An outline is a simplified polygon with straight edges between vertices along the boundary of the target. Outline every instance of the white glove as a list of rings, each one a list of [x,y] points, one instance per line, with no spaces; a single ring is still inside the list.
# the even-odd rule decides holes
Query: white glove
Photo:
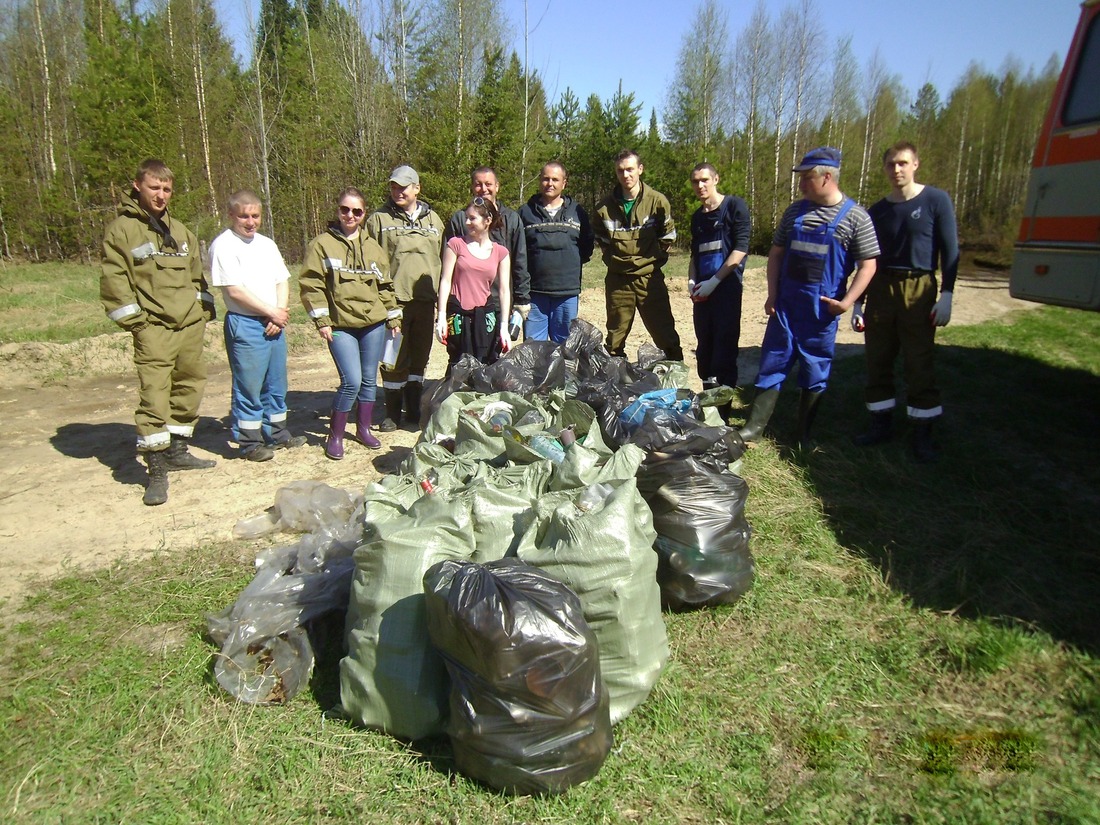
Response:
[[[712,277],[697,284],[693,296],[696,301],[704,301],[708,299],[717,287],[720,281],[717,277]]]
[[[519,311],[523,319],[523,320],[527,320],[531,308],[531,304],[519,304],[514,307],[515,310]]]
[[[445,318],[438,318],[435,326],[436,339],[441,343],[446,343],[447,339],[447,323]]]
[[[858,333],[865,332],[865,323],[863,298],[861,298],[854,303],[852,307],[851,326],[852,330]]]
[[[952,305],[952,292],[948,291],[941,292],[940,298],[935,304],[930,314],[930,320],[934,326],[945,326],[950,322]]]

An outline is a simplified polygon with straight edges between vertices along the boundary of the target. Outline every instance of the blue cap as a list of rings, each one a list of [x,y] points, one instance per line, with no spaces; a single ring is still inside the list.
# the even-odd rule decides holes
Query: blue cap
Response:
[[[841,163],[841,151],[831,147],[819,147],[806,154],[798,165],[792,168],[794,172],[804,172],[819,166],[831,167],[840,169]]]

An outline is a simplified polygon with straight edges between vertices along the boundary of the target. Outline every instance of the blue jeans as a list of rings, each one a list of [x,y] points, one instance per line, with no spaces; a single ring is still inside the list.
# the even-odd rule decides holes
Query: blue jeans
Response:
[[[275,443],[287,441],[291,436],[286,428],[287,356],[286,336],[281,333],[273,337],[265,335],[266,322],[260,318],[228,312],[223,323],[226,350],[232,373],[231,415],[233,420],[233,433],[242,451],[246,452],[265,443]]]
[[[557,343],[564,343],[567,339],[572,321],[577,317],[579,308],[579,296],[564,297],[532,293],[530,311],[524,327],[524,338],[534,340],[551,340]]]
[[[333,409],[338,412],[350,412],[354,402],[371,403],[375,400],[378,368],[385,341],[385,321],[366,328],[333,328],[333,338],[329,348],[341,379],[341,383],[333,402]]]

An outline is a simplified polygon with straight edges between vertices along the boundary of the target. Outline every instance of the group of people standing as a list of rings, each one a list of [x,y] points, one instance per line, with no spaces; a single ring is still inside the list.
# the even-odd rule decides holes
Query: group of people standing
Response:
[[[343,459],[349,419],[355,409],[354,441],[375,450],[382,444],[372,430],[387,432],[419,419],[424,379],[433,338],[446,346],[449,370],[465,354],[490,364],[512,347],[520,325],[527,339],[564,342],[579,311],[582,268],[599,246],[604,264],[608,351],[621,357],[636,314],[669,360],[683,360],[663,271],[677,234],[667,197],[642,182],[644,167],[636,151],[626,149],[614,158],[618,186],[597,204],[593,222],[566,190],[566,168],[556,160],[542,167],[538,191],[517,212],[498,202],[499,181],[492,167],[479,167],[471,172],[469,203],[446,222],[420,197],[420,175],[407,164],[392,170],[387,201],[368,215],[364,194],[351,186],[337,194],[335,220],[308,244],[299,278],[299,296],[334,361],[341,382],[332,403],[325,455]],[[768,259],[767,324],[755,399],[740,434],[745,441],[758,440],[775,407],[779,388],[797,361],[802,392],[797,442],[805,447],[833,357],[838,316],[853,307],[853,326],[867,331],[869,430],[855,441],[870,446],[892,438],[893,362],[903,352],[917,459],[935,459],[928,430],[941,411],[932,368],[933,327],[949,321],[958,252],[953,211],[944,192],[915,183],[916,147],[902,142],[887,151],[884,162],[894,190],[867,213],[839,190],[840,152],[824,146],[809,153],[797,167],[803,198],[790,206],[777,227]],[[161,505],[168,497],[168,471],[215,466],[188,451],[206,378],[202,355],[204,325],[216,315],[209,285],[221,288],[226,308],[223,330],[232,376],[231,420],[240,455],[250,461],[270,461],[277,451],[306,444],[287,429],[286,327],[289,322],[290,273],[274,241],[258,233],[263,217],[260,197],[250,190],[235,191],[228,201],[229,227],[211,243],[208,285],[195,236],[167,212],[175,177],[162,160],[143,161],[116,218],[105,231],[101,297],[108,317],[133,334],[138,385],[137,447],[149,467],[144,503]],[[692,299],[698,369],[704,388],[736,386],[744,271],[751,231],[748,206],[737,196],[721,194],[716,167],[704,162],[693,169],[690,182],[701,204],[693,215],[688,290]],[[385,417],[374,425],[379,373]],[[936,269],[944,273],[938,301]],[[387,344],[397,355],[382,363]]]

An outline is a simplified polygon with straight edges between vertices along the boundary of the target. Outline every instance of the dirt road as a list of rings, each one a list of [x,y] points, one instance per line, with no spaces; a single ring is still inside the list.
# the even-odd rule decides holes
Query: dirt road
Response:
[[[169,503],[152,509],[141,504],[146,471],[134,454],[133,413],[137,384],[130,363],[129,337],[122,332],[68,345],[29,344],[0,346],[0,453],[5,457],[0,475],[0,603],[10,607],[33,588],[35,580],[67,569],[103,566],[120,557],[157,551],[183,553],[202,543],[228,540],[237,521],[271,507],[277,489],[295,480],[319,480],[336,487],[358,488],[394,469],[417,439],[411,430],[381,435],[384,449],[372,451],[352,443],[343,462],[326,460],[321,449],[337,373],[319,339],[290,357],[290,429],[309,438],[309,446],[279,453],[273,461],[257,464],[234,459],[225,418],[228,414],[230,378],[220,340],[220,321],[208,328],[210,375],[193,444],[194,453],[219,460],[215,469],[171,474]],[[973,270],[961,275],[956,290],[952,324],[969,324],[1036,305],[1010,299],[1004,275]],[[763,334],[764,270],[751,270],[747,275],[741,345],[756,349]],[[682,284],[671,284],[673,305],[694,380],[690,304]],[[591,289],[582,296],[581,317],[603,327],[603,292]],[[442,376],[446,355],[436,346],[428,372],[429,378]],[[845,317],[840,324],[839,344],[860,344],[863,337],[852,332]],[[639,321],[627,344],[631,357],[646,335]],[[742,381],[751,381],[756,368],[748,353],[741,364]]]

